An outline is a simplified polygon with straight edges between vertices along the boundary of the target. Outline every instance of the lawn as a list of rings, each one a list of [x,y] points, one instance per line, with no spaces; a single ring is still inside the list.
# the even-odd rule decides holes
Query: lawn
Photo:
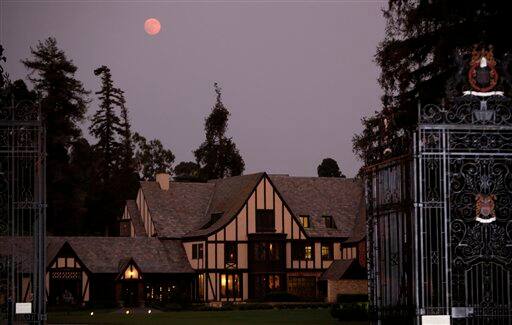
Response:
[[[186,324],[190,325],[201,324],[317,324],[360,325],[367,324],[364,322],[339,322],[331,317],[328,309],[311,309],[279,310],[276,309],[272,310],[227,311],[198,311],[168,312],[154,312],[148,315],[143,313],[127,315],[119,312],[105,311],[95,311],[92,317],[89,312],[70,312],[72,313],[61,312],[49,313],[48,320],[48,324],[153,324],[157,325],[162,324]]]

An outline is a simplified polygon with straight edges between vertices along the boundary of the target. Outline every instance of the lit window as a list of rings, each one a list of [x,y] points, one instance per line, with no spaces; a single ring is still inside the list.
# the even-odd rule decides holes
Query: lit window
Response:
[[[225,246],[225,263],[227,267],[235,267],[237,263],[237,244],[235,243],[226,243]]]
[[[333,255],[332,253],[333,251],[332,244],[328,243],[324,243],[321,247],[321,255],[323,260],[331,260],[333,259]]]
[[[305,245],[304,252],[304,259],[307,260],[311,260],[312,258],[312,246],[308,245],[306,247]]]
[[[310,227],[309,216],[300,216],[300,221],[302,225],[304,228],[308,228]]]
[[[280,288],[280,276],[278,275],[269,275],[269,289],[272,290],[279,290]]]
[[[124,275],[124,279],[139,279],[139,274],[137,269],[132,265],[131,265],[125,270]]]
[[[221,286],[221,297],[224,298],[237,298],[241,297],[240,282],[240,278],[242,277],[237,274],[221,274],[220,282]]]
[[[204,299],[204,274],[199,274],[198,277],[198,296],[200,300]]]
[[[292,259],[295,260],[309,260],[313,259],[313,252],[312,245],[303,241],[295,241],[297,242],[292,242]]]
[[[192,247],[192,259],[202,259],[203,257],[203,244],[193,244]]]

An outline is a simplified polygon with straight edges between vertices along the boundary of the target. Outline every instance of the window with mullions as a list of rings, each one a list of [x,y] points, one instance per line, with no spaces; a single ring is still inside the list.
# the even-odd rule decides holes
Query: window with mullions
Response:
[[[237,263],[237,244],[235,243],[227,243],[225,244],[224,253],[225,263],[226,267],[236,267]]]
[[[259,262],[272,261],[276,261],[280,260],[280,244],[276,242],[255,242],[254,245],[254,259]]]
[[[241,285],[242,275],[236,274],[220,274],[221,293],[221,298],[241,298]]]
[[[313,258],[313,248],[312,244],[304,242],[292,242],[292,259],[295,260],[312,260]]]
[[[309,228],[310,226],[310,221],[309,216],[305,215],[299,217],[301,223],[304,228]]]
[[[192,247],[192,259],[202,259],[203,257],[203,244],[193,244]]]
[[[323,260],[332,260],[333,258],[333,244],[331,243],[322,243],[321,250],[321,255]]]
[[[275,232],[275,219],[274,210],[265,210],[259,209],[257,210],[256,211],[256,232]]]
[[[312,297],[316,296],[316,278],[308,276],[290,276],[288,279],[288,292],[298,296],[305,297]]]

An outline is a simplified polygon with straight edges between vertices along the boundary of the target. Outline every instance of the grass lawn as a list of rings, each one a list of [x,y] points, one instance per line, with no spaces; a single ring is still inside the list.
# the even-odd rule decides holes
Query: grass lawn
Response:
[[[126,315],[118,312],[106,311],[95,311],[93,316],[88,312],[83,311],[66,313],[67,312],[57,312],[48,314],[48,323],[51,324],[161,324],[184,324],[188,325],[203,324],[325,324],[362,325],[366,322],[339,322],[331,317],[328,309],[309,309],[279,310],[275,309],[273,310],[224,311],[194,311],[172,312],[155,312],[149,315],[145,314],[138,314]]]

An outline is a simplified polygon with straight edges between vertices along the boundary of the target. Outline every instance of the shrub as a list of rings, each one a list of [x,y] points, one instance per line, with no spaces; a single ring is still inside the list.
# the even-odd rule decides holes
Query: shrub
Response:
[[[236,309],[241,310],[260,310],[271,309],[275,308],[273,306],[269,304],[259,303],[245,303],[247,304],[242,304],[234,305]]]
[[[265,295],[264,300],[264,301],[279,302],[295,302],[300,301],[299,297],[290,293],[283,291],[276,291],[274,292],[270,292]]]
[[[331,309],[331,316],[340,320],[346,320],[350,321],[355,320],[368,320],[368,307],[367,303],[344,303],[340,304],[335,304]]]

